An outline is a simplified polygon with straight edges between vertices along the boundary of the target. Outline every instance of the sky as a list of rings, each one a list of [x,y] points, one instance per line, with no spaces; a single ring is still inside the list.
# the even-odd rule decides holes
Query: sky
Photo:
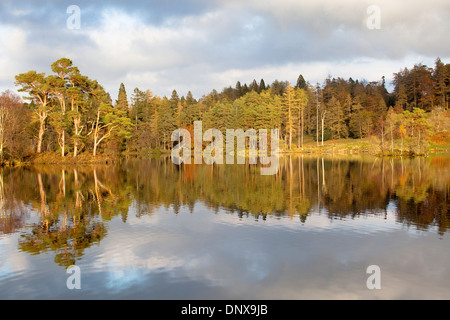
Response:
[[[15,91],[14,75],[32,70],[51,74],[50,64],[62,57],[70,58],[85,76],[97,80],[116,100],[120,83],[124,83],[129,97],[135,88],[151,91],[158,96],[170,96],[174,88],[181,97],[191,91],[197,99],[215,89],[220,92],[224,87],[235,86],[236,82],[249,83],[254,79],[270,84],[275,80],[295,82],[300,74],[311,84],[322,83],[329,76],[379,82],[384,75],[389,90],[393,73],[420,63],[433,67],[437,56],[445,63],[450,63],[450,1],[446,0],[310,0],[250,0],[136,1],[104,0],[98,1],[76,0],[64,1],[24,0],[0,0],[0,92],[9,89]]]

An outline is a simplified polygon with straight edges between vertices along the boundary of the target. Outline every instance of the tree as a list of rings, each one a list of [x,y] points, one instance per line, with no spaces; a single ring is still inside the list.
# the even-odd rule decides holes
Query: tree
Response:
[[[150,135],[151,139],[155,146],[156,147],[160,147],[160,141],[159,122],[159,113],[157,108],[154,113],[152,115],[150,119],[149,124]]]
[[[400,83],[398,90],[397,96],[397,100],[396,104],[400,106],[403,110],[407,109],[408,103],[408,99],[407,97],[405,85],[401,84]]]
[[[300,74],[297,80],[296,86],[297,87],[295,88],[306,89],[308,85],[307,84],[305,80],[301,74]]]
[[[92,96],[91,91],[95,92],[97,82],[89,79],[88,77],[81,75],[80,71],[76,68],[74,68],[73,72],[69,75],[67,93],[66,92],[68,98],[70,107],[69,116],[72,120],[73,124],[72,138],[73,142],[73,155],[75,159],[78,154],[79,146],[87,136],[83,136],[82,133],[85,128],[87,129],[87,124],[88,120],[84,118],[89,118],[88,112],[88,108],[92,101]]]
[[[327,112],[326,108],[323,108],[321,111],[321,125],[322,123],[321,127],[322,131],[321,138],[322,140],[321,141],[322,147],[324,144],[324,127],[325,117]]]
[[[54,100],[58,101],[60,107],[59,109],[55,107],[49,115],[52,127],[55,129],[58,134],[58,143],[61,149],[61,156],[64,157],[65,155],[65,119],[66,111],[65,105],[66,101],[65,97],[66,95],[65,91],[66,91],[64,80],[54,75],[49,75],[48,78],[51,89],[50,94],[50,98],[55,102]]]
[[[259,92],[261,92],[267,89],[266,88],[265,82],[262,78],[260,81],[259,88]]]
[[[435,62],[435,67],[433,72],[433,76],[436,86],[436,90],[435,90],[438,101],[438,102],[443,108],[447,108],[448,106],[448,100],[447,93],[448,89],[447,87],[446,80],[449,76],[448,74],[447,76],[447,71],[445,66],[442,62],[440,58],[437,58]]]
[[[8,106],[10,101],[9,97],[7,97],[7,93],[3,93],[0,97],[0,163],[3,163],[4,154],[5,134],[6,129],[7,119],[9,116],[9,110]]]
[[[449,117],[445,117],[446,113],[444,106],[436,106],[431,112],[429,117],[430,123],[434,129],[435,132],[448,131],[449,128],[450,130],[450,121]]]
[[[361,104],[358,102],[352,105],[349,125],[349,129],[353,137],[362,139],[364,134],[363,129],[363,119],[362,108]]]
[[[435,81],[432,75],[433,70],[423,65],[418,66],[416,71],[418,74],[418,83],[419,99],[420,107],[423,109],[430,110],[433,108],[435,99]]]
[[[200,120],[200,116],[199,112],[198,103],[194,98],[190,90],[186,95],[185,110],[186,121],[188,125],[192,125],[194,121],[196,121]]]
[[[128,112],[129,111],[128,100],[126,91],[125,86],[123,83],[121,83],[119,89],[118,98],[116,101],[116,108],[124,112]]]
[[[93,156],[95,157],[97,153],[97,150],[101,142],[114,136],[122,138],[130,138],[130,131],[133,126],[132,122],[127,116],[125,111],[118,108],[114,108],[110,103],[104,90],[96,81],[94,88],[91,93],[95,98],[95,104],[94,109],[96,115],[94,121],[92,121],[90,134],[93,134]]]
[[[302,88],[297,88],[295,91],[296,99],[298,102],[298,112],[299,114],[298,119],[299,145],[303,149],[305,125],[304,117],[305,109],[308,103],[308,97],[305,90]]]
[[[171,106],[174,103],[165,97],[164,97],[159,105],[157,110],[158,114],[157,125],[159,136],[160,136],[159,141],[162,145],[162,149],[168,149],[167,146],[170,142],[171,133],[176,129],[175,113]]]
[[[319,145],[319,118],[320,100],[320,88],[319,84],[317,84],[315,92],[316,104],[316,141],[318,147]]]
[[[249,87],[249,91],[254,91],[259,93],[260,91],[259,86],[256,81],[255,78],[251,83]]]
[[[346,123],[348,115],[348,111],[346,109],[347,105],[345,101],[343,105],[333,96],[327,105],[328,113],[328,125],[334,137],[339,138],[344,138],[348,137],[348,128]]]
[[[287,89],[288,83],[288,82],[281,81],[277,80],[276,80],[272,83],[271,87],[272,91],[273,94],[282,96],[284,94],[286,87]]]
[[[30,95],[24,98],[32,101],[29,106],[33,108],[33,113],[37,116],[39,123],[38,141],[37,142],[36,152],[41,154],[43,138],[46,128],[46,121],[51,109],[51,103],[50,96],[52,89],[49,78],[45,76],[45,73],[38,73],[35,71],[29,71],[15,76],[15,84],[22,87],[17,91],[22,92],[26,92]]]
[[[20,96],[8,90],[4,92],[0,95],[0,163],[8,159],[23,159],[30,145],[29,134],[27,129],[30,119],[28,107],[23,102]]]
[[[427,145],[427,140],[426,138],[428,134],[430,126],[427,119],[426,120],[425,111],[422,109],[418,108],[414,108],[413,111],[412,115],[414,130],[416,134],[417,148],[419,154],[422,154]]]
[[[436,96],[435,89],[435,80],[433,76],[433,69],[421,64],[417,64],[410,70],[405,68],[399,72],[394,74],[394,91],[397,96],[397,100],[399,100],[401,94],[402,104],[404,104],[405,93],[406,95],[407,103],[412,113],[414,107],[419,107],[423,109],[429,109],[433,107]]]
[[[447,101],[445,108],[447,110],[449,109],[450,91],[450,64],[446,64],[445,67],[444,77],[445,81],[445,85],[446,103]]]
[[[65,131],[66,105],[67,87],[67,83],[69,76],[77,70],[72,65],[72,61],[67,58],[61,58],[54,62],[51,66],[52,71],[57,75],[53,77],[49,76],[50,82],[52,88],[51,93],[59,102],[60,110],[56,115],[57,120],[56,123],[60,137],[59,141],[61,149],[61,156],[64,157],[65,155]]]
[[[288,82],[287,86],[284,92],[283,97],[282,103],[284,111],[285,125],[286,134],[288,135],[289,139],[288,145],[290,150],[292,148],[292,141],[294,125],[294,113],[293,115],[294,109],[298,104],[298,99],[296,99],[295,90]]]
[[[237,90],[237,95],[239,99],[243,94],[242,90],[242,86],[240,82],[241,81],[237,81],[235,88],[236,92]]]
[[[138,121],[141,121],[142,119],[143,104],[145,103],[145,93],[137,88],[135,88],[131,97],[130,116],[130,117],[134,122],[135,128],[137,128]]]
[[[395,153],[394,152],[394,137],[396,122],[396,115],[394,109],[395,108],[390,107],[387,113],[385,122],[389,132],[391,142],[390,144],[391,154]]]
[[[396,115],[395,119],[398,126],[398,133],[401,139],[401,143],[400,152],[401,156],[403,154],[404,140],[406,136],[406,130],[405,125],[406,119],[403,113],[400,113]]]

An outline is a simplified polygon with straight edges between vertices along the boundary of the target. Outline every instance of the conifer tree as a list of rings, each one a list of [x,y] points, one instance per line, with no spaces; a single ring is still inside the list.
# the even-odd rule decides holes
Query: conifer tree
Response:
[[[67,85],[68,78],[76,69],[72,65],[72,61],[67,58],[61,58],[54,62],[51,66],[52,71],[57,75],[51,78],[52,86],[52,90],[51,94],[55,96],[59,103],[60,108],[59,111],[54,113],[57,119],[56,123],[60,137],[59,142],[61,149],[61,156],[64,157],[65,156],[66,118],[66,107]]]
[[[283,103],[285,122],[285,128],[286,132],[285,133],[288,137],[288,143],[289,149],[292,149],[292,142],[294,126],[294,111],[296,107],[297,109],[298,103],[298,99],[296,98],[295,89],[291,87],[290,83],[287,83],[287,87],[284,91],[283,98]]]
[[[301,74],[300,74],[297,80],[296,87],[296,88],[305,89],[307,88],[307,84],[305,80]]]
[[[128,100],[126,91],[125,86],[123,83],[121,83],[119,89],[118,98],[116,101],[116,108],[127,113],[128,115],[129,109]]]
[[[262,78],[260,81],[259,88],[259,92],[261,92],[267,89],[265,83],[265,82]]]
[[[38,141],[37,142],[36,152],[41,154],[43,140],[46,129],[46,121],[52,107],[50,98],[50,94],[52,90],[48,76],[45,76],[45,73],[38,73],[35,71],[29,71],[15,76],[16,81],[15,84],[22,87],[17,91],[22,92],[26,92],[30,95],[24,98],[33,101],[30,105],[33,109],[33,113],[37,116],[39,123]]]
[[[295,91],[295,97],[297,101],[298,105],[298,133],[299,145],[302,149],[303,148],[304,136],[305,126],[304,115],[306,106],[307,108],[308,101],[308,97],[304,89],[298,87]]]

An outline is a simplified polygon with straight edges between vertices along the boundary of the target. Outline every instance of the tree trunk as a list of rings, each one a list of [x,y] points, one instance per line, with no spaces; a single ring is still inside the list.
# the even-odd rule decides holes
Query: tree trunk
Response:
[[[317,96],[316,107],[316,143],[318,147],[319,145],[319,103],[318,98]]]
[[[80,118],[78,117],[79,118],[74,118],[74,135],[75,133],[76,137],[74,137],[74,158],[78,157],[77,156],[78,150],[78,134],[79,136],[83,128],[80,128]]]
[[[421,131],[419,128],[418,137],[418,146],[419,154],[421,154],[421,148],[422,150],[421,145],[422,147],[421,140]]]
[[[393,154],[394,145],[393,138],[393,132],[392,123],[390,127],[391,135],[391,153]]]
[[[95,139],[93,151],[93,157],[97,156],[96,155],[96,152],[97,148],[96,139]]]
[[[65,133],[63,128],[62,135],[62,145],[61,156],[64,157],[65,155]]]
[[[40,124],[38,136],[37,153],[41,153],[42,149],[42,146],[43,138],[45,130],[45,118],[41,117],[40,118]]]
[[[3,125],[1,125],[0,134],[0,162],[3,162],[3,157],[4,141],[3,143],[4,139],[4,133],[3,135],[4,130],[3,129]]]
[[[97,117],[94,132],[94,142],[93,153],[93,157],[97,156],[96,155],[97,148],[98,142],[98,136],[99,128],[100,110],[97,111]]]
[[[303,150],[304,136],[304,117],[303,108],[302,106],[301,113],[301,147]]]
[[[401,156],[403,153],[403,132],[401,135]]]
[[[64,126],[65,122],[65,110],[66,112],[65,97],[63,96],[59,98],[62,114],[62,123],[61,142],[61,156],[64,157],[65,155],[65,130]]]
[[[289,132],[289,148],[291,151],[292,147],[292,127],[291,110],[291,103],[290,101],[288,102],[289,106],[288,114]],[[290,97],[289,98],[290,100]]]
[[[5,109],[2,105],[0,112],[0,161],[3,162],[4,140],[4,136],[6,120],[6,114]]]
[[[324,111],[322,118],[322,146],[325,144],[323,144],[324,142],[324,123],[325,113]]]

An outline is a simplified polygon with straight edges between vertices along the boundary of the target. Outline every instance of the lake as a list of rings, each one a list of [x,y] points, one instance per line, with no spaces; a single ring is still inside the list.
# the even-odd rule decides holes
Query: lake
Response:
[[[449,209],[450,155],[432,155],[426,158],[379,158],[360,156],[281,156],[278,174],[270,176],[261,176],[258,165],[174,165],[169,158],[124,161],[117,165],[101,166],[40,166],[0,169],[0,299],[8,299],[317,299],[450,299],[450,214]],[[73,265],[77,266],[80,289],[68,287],[68,278],[76,273],[67,273]],[[380,289],[369,289],[369,281],[378,283]],[[368,272],[368,266],[378,266],[378,272]]]

